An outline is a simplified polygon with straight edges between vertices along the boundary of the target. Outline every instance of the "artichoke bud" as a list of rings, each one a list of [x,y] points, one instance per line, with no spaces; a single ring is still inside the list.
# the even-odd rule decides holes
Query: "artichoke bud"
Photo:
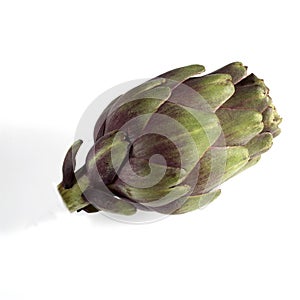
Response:
[[[83,141],[78,141],[68,150],[63,166],[63,179],[58,189],[69,211],[82,211],[91,212],[104,211],[128,216],[134,214],[139,210],[154,211],[163,214],[181,214],[206,206],[220,195],[219,186],[225,181],[257,163],[262,154],[272,147],[273,140],[280,132],[279,125],[281,121],[269,95],[269,89],[264,82],[253,74],[246,76],[247,68],[239,62],[233,62],[209,74],[200,76],[205,70],[202,65],[192,65],[172,70],[145,82],[121,95],[111,102],[99,117],[94,127],[94,143],[87,155],[84,165],[76,171],[75,156]]]

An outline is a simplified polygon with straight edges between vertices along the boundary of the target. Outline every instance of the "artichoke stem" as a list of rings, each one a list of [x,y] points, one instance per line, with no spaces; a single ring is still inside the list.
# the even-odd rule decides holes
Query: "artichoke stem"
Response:
[[[70,212],[74,212],[85,207],[89,205],[89,203],[83,199],[82,194],[85,189],[89,186],[89,180],[87,176],[83,175],[82,177],[78,178],[76,182],[72,187],[68,189],[64,188],[63,183],[58,184],[58,190],[66,206]]]

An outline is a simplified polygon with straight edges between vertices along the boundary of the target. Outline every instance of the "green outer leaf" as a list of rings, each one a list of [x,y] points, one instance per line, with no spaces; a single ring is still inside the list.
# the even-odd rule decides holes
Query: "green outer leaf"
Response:
[[[159,95],[156,95],[157,98],[150,98],[138,99],[130,101],[125,103],[116,110],[108,119],[106,125],[106,130],[110,131],[122,129],[123,131],[126,130],[129,135],[129,138],[133,140],[136,136],[140,135],[147,124],[151,118],[151,114],[155,113],[158,109],[167,99],[170,95],[170,89],[167,87],[161,87],[159,91]]]
[[[234,175],[237,172],[248,162],[249,156],[247,148],[240,146],[233,146],[231,147],[222,147],[218,148],[214,147],[208,150],[205,154],[200,161],[200,166],[198,170],[193,170],[184,182],[184,184],[190,184],[197,177],[197,183],[192,193],[194,195],[205,193],[212,190],[213,188],[217,187],[223,182]]]
[[[132,89],[131,89],[123,95],[121,95],[109,105],[109,110],[106,117],[107,118],[106,123],[108,123],[112,115],[119,111],[119,110],[124,104],[129,103],[134,100],[145,98],[147,98],[142,95],[152,95],[156,93],[157,96],[157,87],[158,89],[163,86],[161,85],[166,82],[166,79],[162,78],[154,78]],[[169,97],[170,91],[167,86],[163,89],[169,91],[167,97]],[[106,128],[105,134],[112,130]],[[160,97],[158,98],[155,99],[164,99]],[[155,90],[155,93],[150,91]]]
[[[112,182],[124,160],[128,154],[129,143],[126,139],[126,133],[119,131],[117,132],[112,132],[100,138],[95,144],[89,152],[86,159],[86,167],[88,176],[91,182],[92,183],[96,184],[102,181],[106,184],[110,184]]]
[[[260,159],[262,157],[259,155],[257,156],[253,157],[255,158],[250,159],[248,163],[235,174],[236,175],[255,165]]]
[[[182,207],[171,213],[174,214],[181,214],[193,211],[205,206],[206,205],[210,203],[220,195],[221,191],[222,190],[217,190],[205,194],[192,196],[188,197],[187,201],[182,205]]]
[[[111,184],[109,187],[111,190],[124,197],[141,203],[155,202],[151,205],[158,206],[165,205],[185,195],[190,191],[190,187],[186,185],[162,189],[152,188],[154,187],[146,188],[137,188],[124,183],[118,178],[115,183]]]
[[[275,137],[279,135],[281,131],[279,127],[278,127],[282,120],[282,119],[277,112],[276,109],[272,103],[271,105],[269,105],[263,113],[263,119],[264,127],[263,131],[272,133],[273,137]]]
[[[145,159],[135,158],[131,158],[129,163],[127,161],[118,174],[119,178],[123,180],[128,185],[143,189],[151,187],[153,189],[166,189],[179,183],[183,172],[184,176],[186,171],[180,168],[166,166],[157,162],[149,161]]]
[[[177,214],[187,212],[202,207],[212,201],[220,192],[220,189],[219,191],[215,191],[210,193],[205,193],[193,196],[187,195],[171,202],[166,205],[163,205],[151,208],[149,209],[156,212],[169,215],[172,214]],[[217,195],[214,194],[217,193]]]
[[[142,159],[146,161],[151,158],[153,159],[155,155],[161,155],[165,161],[159,160],[165,165],[176,168],[180,168],[182,162],[183,156],[192,155],[198,154],[193,152],[192,153],[190,148],[186,147],[186,140],[183,135],[181,140],[179,136],[175,136],[176,140],[176,145],[171,141],[170,137],[162,135],[164,132],[164,130],[160,130],[162,134],[152,133],[146,133],[141,137],[134,141],[132,146],[131,153],[132,158]],[[189,150],[188,152],[184,152],[185,149]]]
[[[265,132],[256,136],[245,145],[247,148],[251,157],[252,158],[265,152],[271,148],[273,140],[273,137],[271,133]]]
[[[269,90],[269,89],[265,84],[263,79],[259,79],[257,76],[252,73],[251,74],[242,79],[241,81],[236,84],[236,87],[249,86],[258,85],[265,89],[268,94]]]
[[[132,107],[136,103],[131,103],[130,102],[134,100],[141,100],[144,98],[150,98],[164,100],[168,98],[171,93],[170,88],[161,85],[167,80],[163,78],[154,78],[130,90],[123,95],[121,95],[112,101],[106,108],[100,116],[96,123],[94,130],[94,135],[95,141],[101,137],[105,133],[112,131],[114,129],[108,128],[104,131],[105,125],[111,117],[111,115],[118,114],[120,109],[125,104],[129,102],[128,106]]]
[[[231,75],[232,79],[232,82],[235,84],[241,80],[244,76],[246,76],[247,71],[247,67],[243,66],[244,65],[240,62],[233,62],[235,63],[231,63],[211,73],[212,74],[227,74]]]
[[[237,145],[243,145],[250,141],[254,137],[263,130],[264,125],[262,122],[262,115],[255,111],[250,110],[228,109],[224,108],[220,108],[216,113],[220,121],[226,143],[226,145],[232,146]]]
[[[259,112],[263,112],[270,103],[272,99],[268,96],[266,86],[265,88],[258,84],[256,85],[249,85],[237,87],[234,95],[226,102],[221,106],[224,108],[239,108],[246,109],[255,110]]]
[[[231,80],[231,76],[227,74],[212,74],[196,78],[192,78],[184,82],[185,83],[199,93],[211,108],[213,112],[232,96],[235,90],[234,86]]]
[[[146,98],[151,99],[166,100],[170,97],[171,93],[171,89],[169,87],[165,86],[158,86],[138,94],[130,99],[131,100],[139,100],[144,101],[142,100]]]
[[[169,79],[182,82],[184,80],[194,75],[200,74],[201,73],[205,71],[205,67],[201,65],[196,64],[190,65],[174,69],[162,74],[156,77],[161,78]]]
[[[151,126],[159,128],[160,126],[162,132],[166,132],[168,133],[167,137],[171,139],[171,141],[181,139],[183,134],[188,137],[193,139],[197,147],[198,151],[198,157],[201,157],[204,153],[217,139],[220,135],[221,129],[218,118],[213,113],[205,112],[186,107],[167,102],[158,110],[158,113],[167,116],[180,124],[180,126],[175,127],[173,123],[168,122],[168,117],[165,119],[167,122],[163,122],[159,124],[155,123],[155,118],[149,122],[149,126]],[[172,140],[171,137],[175,137]],[[189,143],[187,146],[190,147]]]
[[[130,100],[134,98],[135,99],[136,99],[140,98],[139,94],[145,93],[145,92],[162,85],[162,84],[166,82],[166,79],[162,78],[155,78],[141,84],[125,93],[125,94],[121,96],[120,101],[121,102],[123,103],[128,101],[128,99]],[[121,105],[121,103],[117,103],[120,105]]]
[[[240,146],[237,146],[233,147],[227,147],[226,150],[226,164],[223,176],[222,177],[222,182],[226,181],[228,179],[234,175],[240,169],[245,165],[246,165],[249,160],[249,153],[247,149],[247,148]]]
[[[166,85],[171,87],[173,88],[175,87],[182,82],[189,78],[193,76],[201,73],[205,71],[205,67],[204,66],[195,64],[196,65],[191,65],[171,70],[158,76],[158,78],[163,78],[168,79]]]
[[[106,127],[108,131],[120,130],[126,131],[129,135],[129,139],[133,140],[143,132],[143,129],[146,125],[151,117],[152,113],[154,113],[162,103],[162,101],[157,99],[143,99],[141,100],[135,100],[128,103],[123,104],[109,119]]]
[[[210,112],[213,112],[212,107],[211,107],[209,102],[194,89],[186,84],[187,80],[172,90],[172,93],[168,101],[185,107],[189,107],[198,110]]]

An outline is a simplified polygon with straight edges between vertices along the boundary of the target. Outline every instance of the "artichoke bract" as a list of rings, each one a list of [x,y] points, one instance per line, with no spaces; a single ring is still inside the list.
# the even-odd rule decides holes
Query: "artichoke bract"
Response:
[[[258,162],[262,153],[266,152],[272,145],[273,138],[280,133],[279,125],[281,121],[269,95],[269,90],[264,81],[253,74],[247,75],[247,67],[236,61],[207,75],[199,76],[205,69],[200,65],[191,65],[173,70],[147,81],[113,100],[100,116],[94,127],[94,144],[87,154],[84,165],[77,170],[75,157],[82,143],[81,139],[76,141],[67,152],[63,166],[63,179],[58,189],[67,207],[71,212],[83,210],[87,212],[105,211],[125,215],[132,215],[138,210],[152,211],[164,214],[180,214],[195,210],[213,201],[220,193],[220,184]]]

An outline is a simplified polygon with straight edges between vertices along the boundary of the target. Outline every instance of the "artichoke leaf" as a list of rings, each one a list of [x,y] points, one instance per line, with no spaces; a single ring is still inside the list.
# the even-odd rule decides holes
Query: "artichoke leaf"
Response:
[[[259,154],[258,156],[254,156],[256,157],[250,159],[247,164],[238,171],[235,175],[236,175],[255,165],[257,163],[258,163],[261,158],[261,157]]]
[[[140,188],[146,188],[161,189],[168,188],[175,185],[179,184],[181,181],[181,177],[186,175],[186,171],[180,167],[176,167],[168,166],[160,161],[165,159],[156,155],[150,158],[150,160],[138,158],[132,158],[123,165],[122,168],[118,173],[118,177],[124,182],[128,185]]]
[[[235,93],[228,101],[224,103],[222,107],[227,108],[233,108],[255,110],[259,112],[263,112],[271,102],[271,98],[268,96],[266,88],[259,85],[244,85],[246,86],[237,87]]]
[[[251,157],[252,158],[265,152],[271,148],[273,141],[273,137],[271,133],[267,132],[264,132],[256,136],[245,145],[247,148]]]
[[[203,99],[207,102],[212,111],[216,111],[220,106],[232,96],[235,90],[234,86],[231,80],[231,76],[227,74],[212,74],[196,78],[192,78],[186,81],[185,84],[192,88],[200,94]]]
[[[129,202],[123,199],[115,197],[115,196],[104,193],[99,190],[93,188],[89,188],[83,192],[83,198],[91,204],[96,209],[124,215],[131,215],[135,214],[136,210],[135,206],[133,205]]]
[[[263,113],[263,119],[264,127],[263,131],[266,132],[270,132],[273,136],[274,137],[278,136],[282,130],[277,126],[281,123],[282,119],[277,112],[276,109],[273,104],[270,104],[265,110]]]
[[[188,197],[184,204],[178,209],[175,211],[171,213],[173,214],[181,214],[193,211],[202,208],[210,203],[214,200],[220,195],[221,191],[220,189],[218,190],[207,193],[199,195],[196,195]]]
[[[221,107],[216,113],[220,121],[226,143],[226,145],[232,146],[237,145],[243,145],[250,141],[254,137],[262,131],[264,127],[262,120],[262,114],[256,111],[250,110],[237,109],[233,109],[225,108]],[[218,142],[224,142],[221,138]]]
[[[247,164],[249,160],[249,156],[248,149],[242,146],[233,146],[229,147],[213,147],[207,151],[201,159],[199,163],[199,168],[193,170],[184,182],[184,184],[191,184],[197,180],[193,190],[192,195],[203,193],[210,191],[231,177]]]
[[[141,203],[147,203],[147,207],[151,201],[152,207],[164,205],[177,199],[185,195],[190,191],[190,187],[187,185],[181,185],[173,187],[168,187],[159,189],[151,187],[147,188],[134,187],[125,183],[121,180],[117,179],[114,183],[109,186],[110,189],[123,197],[127,198],[134,201]]]
[[[159,108],[158,113],[153,116],[145,129],[145,133],[160,133],[172,141],[176,145],[176,141],[185,140],[186,147],[197,149],[198,153],[196,159],[203,155],[206,150],[215,142],[220,135],[222,129],[221,129],[219,121],[215,114],[186,107],[169,102],[167,102]],[[178,146],[182,146],[180,142]]]
[[[229,74],[232,78],[232,82],[235,84],[241,80],[244,76],[246,76],[247,71],[247,67],[245,66],[240,62],[235,62],[227,65],[209,74]]]
[[[100,137],[101,137],[105,134],[106,122],[106,120],[111,113],[111,110],[113,106],[118,100],[121,96],[119,96],[110,103],[101,114],[97,120],[95,125],[94,128],[94,132],[93,134],[95,143]]]
[[[145,127],[149,121],[151,117],[159,108],[166,100],[170,94],[170,89],[165,87],[164,88],[164,93],[160,93],[161,99],[157,98],[147,98],[135,100],[125,103],[121,106],[107,119],[106,124],[106,131],[121,130],[126,131],[130,136],[129,138],[132,140],[138,136],[142,134]]]
[[[199,74],[205,71],[205,67],[201,65],[195,64],[194,65],[184,66],[186,67],[177,68],[162,74],[157,77],[160,78],[164,78],[168,81],[164,84],[172,88],[174,88],[184,81],[191,77]]]
[[[128,98],[130,101],[130,99],[138,97],[139,95],[155,88],[160,86],[167,81],[163,78],[155,78],[145,82],[130,90],[123,95],[121,101],[128,101]]]
[[[123,162],[128,155],[129,143],[126,139],[126,134],[121,131],[115,131],[101,137],[90,150],[87,155],[86,162],[86,166],[87,174],[89,178],[91,183],[99,184],[99,182],[103,182],[105,184],[109,184],[113,181]]]
[[[75,158],[77,153],[78,153],[79,149],[83,142],[82,140],[77,140],[68,150],[64,160],[62,170],[63,174],[63,178],[62,183],[65,189],[71,188],[76,180],[75,174],[76,160]]]

